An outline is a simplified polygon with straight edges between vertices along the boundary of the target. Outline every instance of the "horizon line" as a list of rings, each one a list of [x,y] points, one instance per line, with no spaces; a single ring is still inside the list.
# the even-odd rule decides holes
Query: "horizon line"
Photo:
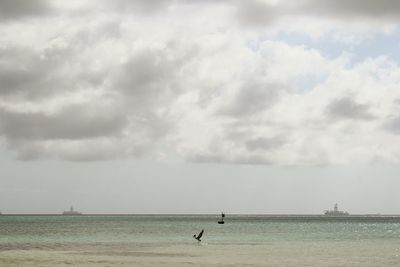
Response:
[[[21,215],[27,216],[31,215],[46,216],[53,216],[57,215],[64,216],[219,216],[221,213],[83,213],[74,215],[64,214],[60,213],[0,213],[0,215],[18,215],[23,216]],[[376,213],[352,214],[341,216],[333,216],[321,214],[310,214],[292,213],[294,214],[288,213],[225,213],[226,215],[233,216],[299,216],[299,217],[303,216],[307,216],[314,217],[321,216],[329,218],[330,217],[342,217],[377,216],[399,216],[400,218],[400,214],[386,214]]]

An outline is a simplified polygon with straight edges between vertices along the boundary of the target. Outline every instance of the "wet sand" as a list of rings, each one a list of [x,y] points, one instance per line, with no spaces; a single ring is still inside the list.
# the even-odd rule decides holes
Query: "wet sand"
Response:
[[[79,245],[74,249],[70,248],[39,246],[35,248],[23,249],[11,248],[0,251],[0,266],[4,267],[19,266],[91,266],[95,267],[118,266],[237,266],[371,266],[400,266],[400,243],[395,240],[371,240],[359,242],[355,241],[324,241],[289,242],[254,244],[209,244],[205,242],[199,245],[195,243],[186,245],[177,245],[154,247],[137,247],[133,248],[123,245],[98,244],[94,245]]]

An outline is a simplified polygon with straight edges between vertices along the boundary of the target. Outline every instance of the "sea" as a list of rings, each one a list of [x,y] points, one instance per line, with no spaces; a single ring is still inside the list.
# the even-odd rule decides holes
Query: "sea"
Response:
[[[225,224],[218,224],[219,215],[89,215],[73,216],[51,215],[0,215],[0,267],[15,266],[400,266],[400,216],[355,216],[337,217],[315,216],[251,215],[228,215],[225,219]],[[193,238],[193,234],[198,234],[203,228],[205,232],[200,242]]]

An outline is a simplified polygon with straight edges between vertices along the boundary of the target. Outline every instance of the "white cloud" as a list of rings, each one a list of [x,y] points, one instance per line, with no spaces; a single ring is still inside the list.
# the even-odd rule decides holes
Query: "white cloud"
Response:
[[[123,1],[90,9],[92,2],[88,1],[82,4],[54,5],[59,14],[46,17],[30,17],[29,24],[17,17],[0,25],[2,31],[0,53],[0,134],[10,149],[23,159],[51,157],[73,160],[102,160],[123,157],[178,158],[196,161],[290,165],[365,162],[376,160],[398,161],[399,91],[400,69],[396,61],[388,56],[367,59],[355,64],[345,49],[339,56],[329,58],[316,48],[273,40],[274,32],[294,30],[308,34],[313,31],[364,40],[364,32],[378,32],[370,27],[376,23],[368,17],[373,13],[371,2],[360,10],[360,31],[335,26],[334,20],[341,20],[340,25],[345,25],[357,8],[343,2],[330,8],[327,2],[305,1],[294,7],[280,1],[243,3],[222,1],[205,3],[184,1]],[[397,10],[389,10],[389,1],[383,3],[379,12],[389,18],[378,31],[384,33],[397,17]],[[313,29],[296,24],[297,19],[321,22]],[[245,4],[244,14],[235,13],[235,8]],[[316,10],[327,15],[328,19],[317,17]],[[352,9],[342,16],[337,15],[345,8]],[[271,16],[264,21],[265,8]],[[75,17],[78,11],[86,14],[80,18]],[[115,11],[122,8],[126,11],[116,15]],[[250,27],[242,27],[243,23],[249,23]],[[258,12],[254,18],[251,12]]]

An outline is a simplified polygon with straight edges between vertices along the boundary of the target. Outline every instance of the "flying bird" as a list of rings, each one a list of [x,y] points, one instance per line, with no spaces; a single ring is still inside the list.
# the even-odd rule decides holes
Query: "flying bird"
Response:
[[[201,238],[204,232],[204,229],[202,230],[201,231],[197,236],[195,235],[193,235],[193,238],[197,239],[200,243],[201,242]]]

